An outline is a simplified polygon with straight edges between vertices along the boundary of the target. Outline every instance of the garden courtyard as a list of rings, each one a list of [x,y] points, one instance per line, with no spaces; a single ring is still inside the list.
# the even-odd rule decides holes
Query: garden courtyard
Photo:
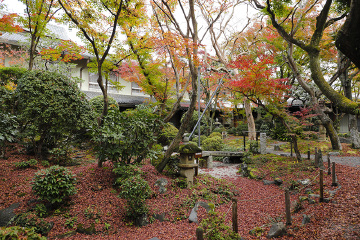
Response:
[[[186,188],[186,181],[178,175],[165,171],[161,175],[148,160],[134,168],[127,169],[125,174],[138,175],[149,184],[150,192],[145,201],[147,209],[147,223],[140,227],[127,217],[127,199],[119,197],[122,185],[116,184],[120,176],[110,161],[104,162],[102,167],[98,167],[91,141],[83,143],[73,148],[68,162],[63,164],[76,178],[76,193],[59,204],[51,204],[45,200],[39,200],[32,190],[31,183],[36,172],[47,167],[51,162],[39,160],[25,167],[18,163],[30,162],[35,156],[26,155],[26,149],[17,144],[7,145],[6,154],[0,161],[1,194],[0,199],[1,209],[6,208],[17,202],[19,206],[14,212],[24,217],[17,217],[12,224],[33,227],[48,238],[89,239],[196,239],[196,229],[200,227],[204,229],[205,239],[222,239],[218,236],[234,239],[232,235],[232,199],[237,198],[237,207],[239,235],[245,239],[265,239],[270,227],[277,222],[286,222],[285,209],[285,189],[290,189],[291,213],[292,223],[286,227],[286,234],[279,239],[359,239],[360,218],[359,214],[360,162],[359,151],[350,148],[348,144],[343,144],[343,150],[339,155],[330,157],[336,162],[336,173],[338,186],[331,186],[331,175],[324,174],[324,198],[329,200],[323,202],[319,202],[319,169],[314,166],[313,155],[311,160],[304,159],[300,162],[290,156],[279,156],[290,154],[289,143],[280,144],[280,151],[273,151],[273,145],[279,141],[267,140],[268,154],[254,154],[246,160],[251,173],[248,177],[242,176],[241,170],[236,172],[230,169],[240,169],[240,164],[223,164],[221,158],[214,158],[214,169],[200,168],[200,174],[194,177],[194,184],[190,189]],[[323,151],[325,169],[327,170],[326,153],[331,151],[329,142],[301,141],[299,145],[301,153],[307,153],[309,143],[312,155],[315,146]],[[189,221],[190,213],[196,202],[214,203],[214,210],[209,214],[203,206],[198,208],[198,223]],[[242,137],[230,135],[223,143],[229,146],[238,145],[243,146]],[[166,191],[159,192],[158,179],[167,179]],[[304,215],[309,216],[309,223],[303,224]],[[266,183],[271,181],[280,179],[282,184]],[[310,179],[308,184],[303,185],[299,180]],[[348,162],[353,157],[353,163]]]

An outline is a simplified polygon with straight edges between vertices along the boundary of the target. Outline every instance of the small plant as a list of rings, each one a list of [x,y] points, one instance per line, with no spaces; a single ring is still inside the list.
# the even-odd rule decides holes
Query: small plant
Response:
[[[119,196],[119,197],[123,198],[127,200],[126,214],[128,218],[134,220],[140,216],[148,212],[148,208],[144,200],[151,196],[152,192],[147,182],[138,175],[133,177],[132,177],[123,182]]]
[[[301,209],[303,209],[302,201],[299,200],[299,201],[296,200],[293,204],[293,211],[294,213],[298,213]]]
[[[35,232],[40,234],[43,235],[47,235],[47,233],[51,230],[52,224],[49,223],[42,219],[39,219],[35,214],[31,213],[23,213],[16,216],[13,223],[14,225],[29,228],[33,228]]]
[[[253,162],[252,159],[252,153],[249,151],[244,151],[243,154],[243,159],[242,157],[243,162],[247,164],[251,164]]]
[[[204,140],[202,145],[202,149],[206,151],[218,151],[222,150],[223,144],[223,139],[222,141],[221,137],[216,136],[214,137],[210,137]]]
[[[75,224],[77,221],[77,217],[72,217],[74,218],[70,218],[66,220],[65,225],[67,228],[72,228],[70,229],[74,228]]]
[[[22,239],[41,240],[46,240],[47,238],[40,235],[36,233],[34,228],[27,228],[16,226],[12,227],[4,228],[0,228],[0,239],[7,239],[11,240]]]
[[[46,200],[53,204],[58,203],[62,203],[65,199],[65,198],[75,194],[76,192],[75,183],[76,185],[76,179],[70,171],[63,167],[56,165],[44,170],[38,171],[35,175],[34,179],[31,184],[33,192],[42,200]]]
[[[94,205],[90,205],[89,207],[84,210],[84,214],[87,219],[97,219],[101,218],[102,212]]]
[[[177,186],[182,189],[186,189],[187,187],[187,183],[186,178],[176,178],[174,181],[176,185]]]
[[[230,227],[226,224],[225,220],[225,216],[217,212],[211,211],[209,213],[209,217],[205,219],[202,220],[200,226],[204,231],[204,233],[208,233],[203,237],[205,237],[204,239],[212,240],[216,240],[220,239],[225,240],[240,240],[241,236],[238,234],[232,231]]]
[[[46,206],[43,204],[37,204],[35,207],[35,211],[36,215],[40,217],[41,218],[43,218],[47,216],[48,215]]]
[[[41,165],[45,167],[51,166],[50,165],[50,163],[48,161],[44,160],[42,162],[41,160]]]
[[[36,159],[31,159],[28,161],[18,162],[14,163],[14,166],[18,168],[27,168],[32,167],[37,165],[38,163]]]
[[[104,225],[103,229],[105,230],[103,231],[107,231],[111,228],[111,224],[109,224],[105,222]]]

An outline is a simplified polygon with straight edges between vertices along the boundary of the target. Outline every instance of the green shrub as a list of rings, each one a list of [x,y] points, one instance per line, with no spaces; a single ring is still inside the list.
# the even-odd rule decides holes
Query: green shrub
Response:
[[[186,132],[191,132],[195,126],[198,120],[198,111],[194,111],[192,116],[186,127]],[[202,125],[206,125],[207,123],[206,116],[204,115],[200,122],[200,126]],[[184,118],[186,114],[183,114],[182,118],[181,119],[181,123],[182,123]]]
[[[123,184],[123,182],[130,178],[134,176],[138,176],[144,174],[136,165],[121,165],[113,169],[113,171],[117,177],[117,178],[115,181],[115,185],[119,185],[119,186]]]
[[[48,215],[46,206],[43,204],[37,204],[35,207],[35,212],[38,217],[43,218],[47,216]]]
[[[201,135],[200,138],[200,143],[202,144],[205,139],[206,139],[208,138],[204,135]],[[196,142],[194,143],[198,144],[198,137],[194,137],[196,138],[192,139],[192,142]]]
[[[32,213],[23,213],[16,216],[13,223],[14,225],[19,226],[26,228],[32,228],[34,232],[46,236],[51,229],[53,225],[54,224],[49,223],[42,219],[40,219],[35,215]]]
[[[46,240],[47,238],[40,235],[36,233],[34,228],[26,228],[17,226],[13,226],[13,227],[4,228],[0,228],[0,239],[9,240],[27,239],[30,240]]]
[[[163,148],[160,144],[156,144],[152,146],[151,150],[150,150],[153,154],[149,156],[151,164],[154,166],[156,166],[163,158],[164,157]]]
[[[243,162],[247,164],[251,164],[253,162],[252,157],[252,153],[249,151],[244,151],[242,161],[243,159]]]
[[[95,113],[95,117],[100,117],[103,111],[104,102],[104,98],[103,95],[100,95],[93,98],[89,101],[94,113]],[[109,109],[115,107],[113,108],[118,108],[118,104],[116,100],[113,98],[109,96],[108,97],[108,103]]]
[[[4,114],[0,112],[0,155],[5,153],[5,145],[9,142],[13,142],[15,141],[18,134],[18,124],[16,116],[14,116],[10,114]]]
[[[204,141],[202,145],[202,149],[206,151],[218,151],[222,150],[223,144],[223,139],[222,141],[221,137],[214,137],[210,138],[210,137],[205,140]]]
[[[260,152],[260,149],[259,142],[255,140],[251,140],[253,141],[248,141],[249,146],[249,150],[251,153],[255,153],[255,154]]]
[[[287,142],[291,141],[291,136],[289,136],[287,130],[283,125],[278,124],[273,128],[272,127],[271,132],[270,134],[272,139],[281,141],[285,141]]]
[[[161,132],[160,136],[157,142],[163,146],[169,145],[173,139],[174,139],[178,132],[178,130],[174,125],[170,123],[166,123],[164,127]]]
[[[27,168],[35,166],[39,163],[38,162],[36,159],[32,159],[28,161],[18,162],[14,163],[14,166],[18,168]]]
[[[248,131],[248,125],[242,122],[238,122],[238,126],[236,127],[234,127],[228,130],[228,133],[231,134],[238,136],[239,136],[243,135],[243,131]]]
[[[222,134],[219,132],[214,132],[210,134],[209,137],[210,138],[214,137],[218,137],[222,138]]]
[[[148,184],[148,182],[143,179],[138,175],[129,178],[125,181],[123,183],[121,187],[121,191],[119,197],[127,200],[126,215],[128,219],[134,220],[144,214],[148,213],[149,210],[146,204],[145,200],[151,196],[152,192]]]
[[[163,123],[159,115],[154,114],[152,110],[147,108],[139,108],[135,110],[130,110],[120,113],[119,109],[109,109],[109,111],[101,127],[95,127],[93,133],[93,139],[96,143],[95,148],[96,154],[99,162],[110,160],[116,164],[123,163],[127,164],[133,162],[138,163],[154,154],[150,147],[157,142],[157,133],[160,132]]]
[[[6,85],[10,82],[12,82],[15,84],[17,84],[18,79],[20,79],[28,70],[24,68],[12,67],[2,67],[4,68],[0,68],[0,86],[2,86]]]
[[[42,162],[41,160],[41,165],[45,167],[51,166],[50,165],[50,164],[47,160],[43,160]]]
[[[76,185],[76,180],[73,174],[68,170],[64,167],[56,165],[49,168],[41,170],[36,173],[31,185],[33,191],[40,199],[49,201],[51,204],[58,203],[62,203],[65,199],[65,198],[75,194],[76,192],[75,183]]]
[[[210,211],[209,213],[209,217],[202,220],[200,226],[206,234],[203,239],[212,240],[240,240],[241,236],[238,234],[232,231],[231,227],[228,226],[225,219],[225,214],[217,213],[219,212]]]
[[[74,132],[88,128],[94,123],[91,112],[91,107],[85,96],[85,94],[81,92],[76,83],[64,76],[53,72],[35,70],[29,71],[18,81],[18,85],[15,92],[16,98],[18,102],[18,118],[19,122],[23,128],[22,135],[24,141],[30,143],[39,157],[42,153],[42,148],[46,142],[52,144],[54,148],[60,145],[69,144]]]

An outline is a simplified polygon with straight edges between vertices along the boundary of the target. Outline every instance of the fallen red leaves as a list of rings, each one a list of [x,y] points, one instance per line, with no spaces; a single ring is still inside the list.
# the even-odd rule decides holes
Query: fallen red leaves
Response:
[[[154,213],[160,214],[166,212],[167,221],[163,222],[156,220],[151,224],[141,228],[132,226],[123,220],[125,213],[125,200],[118,198],[118,193],[112,188],[113,176],[111,170],[112,166],[110,162],[105,163],[103,168],[98,168],[94,160],[79,166],[68,167],[76,174],[78,181],[78,193],[71,198],[70,205],[63,208],[63,212],[49,216],[45,220],[54,222],[55,224],[48,237],[52,237],[73,230],[65,227],[65,222],[72,217],[77,217],[77,224],[82,223],[86,227],[94,223],[98,234],[90,236],[78,233],[67,239],[120,239],[137,239],[144,240],[156,237],[163,240],[168,239],[195,239],[195,232],[198,224],[189,222],[187,218],[191,212],[191,207],[183,207],[182,212],[176,213],[174,209],[181,208],[181,204],[193,194],[197,194],[203,190],[216,188],[218,183],[210,181],[204,174],[195,178],[207,183],[196,189],[182,189],[171,187],[172,179],[159,173],[149,164],[143,166],[142,170],[147,173],[144,177],[155,192],[159,189],[153,185],[158,178],[166,178],[169,182],[166,193],[147,200],[147,203],[150,207],[150,215]],[[304,204],[304,209],[293,215],[293,223],[288,229],[289,235],[280,239],[354,239],[359,238],[360,215],[358,210],[360,206],[360,167],[350,167],[337,164],[337,175],[341,188],[333,199],[331,203]],[[275,185],[266,186],[260,181],[237,177],[239,178],[226,178],[223,182],[234,184],[231,188],[238,190],[238,221],[240,234],[247,239],[265,239],[266,234],[270,227],[269,223],[275,219],[285,221],[284,192]],[[21,212],[26,209],[28,200],[37,198],[31,193],[30,182],[35,172],[42,168],[40,164],[35,168],[20,170],[14,167],[13,163],[30,159],[31,157],[20,153],[15,149],[7,151],[6,160],[0,158],[0,210],[16,202],[21,202],[21,207],[16,211]],[[216,211],[227,213],[226,219],[231,227],[231,202],[226,202],[216,207]],[[249,235],[249,230],[263,225],[265,232],[260,238]],[[301,223],[303,214],[311,215],[311,223],[301,227]],[[331,178],[325,174],[325,190],[334,189],[331,185]],[[99,219],[90,218],[87,214],[87,209],[100,215]],[[206,217],[205,210],[199,207],[199,221]],[[291,194],[291,201],[297,200],[299,196],[304,196],[303,192],[299,194]],[[105,223],[112,225],[108,230],[104,229]],[[315,184],[310,187],[315,190],[319,188]],[[182,213],[185,217],[175,221]],[[215,198],[210,201],[217,201]],[[313,171],[313,175],[318,173]]]

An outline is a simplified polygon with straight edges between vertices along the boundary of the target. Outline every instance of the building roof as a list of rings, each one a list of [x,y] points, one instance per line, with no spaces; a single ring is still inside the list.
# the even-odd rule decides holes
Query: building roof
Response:
[[[120,107],[129,107],[138,105],[148,101],[150,101],[150,97],[145,96],[133,95],[125,95],[112,93],[108,93],[108,96],[110,96],[115,99]],[[86,95],[88,99],[90,99],[103,94],[99,91],[83,91]]]

